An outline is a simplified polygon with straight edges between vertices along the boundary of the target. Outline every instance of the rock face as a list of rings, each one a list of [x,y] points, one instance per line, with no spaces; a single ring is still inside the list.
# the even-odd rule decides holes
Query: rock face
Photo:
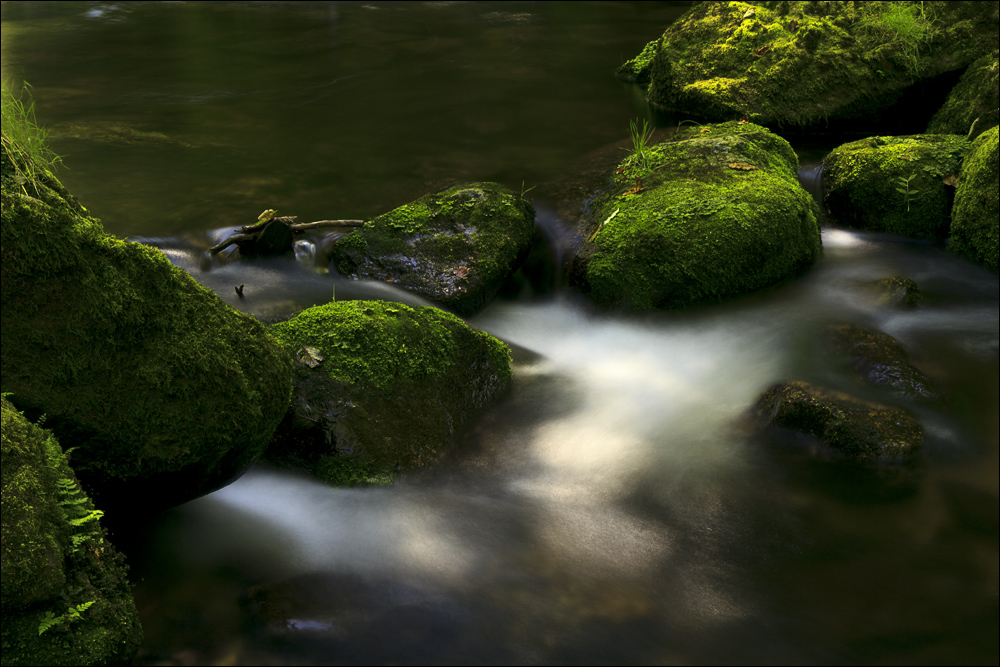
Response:
[[[939,397],[939,391],[933,381],[911,363],[909,353],[899,341],[884,332],[851,324],[842,324],[830,327],[831,346],[834,352],[848,357],[858,377],[869,386],[887,388],[900,397],[909,399],[934,400]]]
[[[262,453],[289,402],[290,360],[256,320],[235,311],[155,249],[113,237],[51,176],[43,177],[29,196],[14,179],[13,166],[4,150],[2,174],[2,387],[28,415],[47,415],[46,426],[56,432],[64,446],[76,448],[73,464],[82,482],[102,508],[141,511],[178,504],[221,487],[243,473]]]
[[[905,410],[869,403],[802,382],[792,382],[775,385],[763,393],[754,407],[755,416],[764,423],[787,428],[815,436],[825,445],[854,460],[879,464],[904,462],[912,458],[922,445],[924,436],[923,429]]]
[[[875,299],[876,305],[900,308],[907,308],[919,305],[924,299],[918,285],[913,280],[903,276],[895,276],[870,282],[866,286],[868,291]]]
[[[765,125],[825,125],[829,120],[865,118],[896,103],[903,90],[917,81],[960,69],[997,46],[996,8],[988,3],[828,3],[806,2],[700,2],[667,29],[659,41],[653,60],[648,100],[656,106],[695,114],[713,120],[726,120],[746,115],[753,121]]]
[[[0,432],[2,436],[2,603],[3,613],[2,636],[3,663],[13,665],[61,665],[128,664],[135,656],[143,635],[122,558],[106,540],[98,523],[100,514],[80,487],[53,435],[29,422],[5,398],[0,401]]]
[[[945,103],[931,120],[927,128],[927,133],[944,134],[957,134],[973,138],[1000,124],[1000,51],[995,50],[990,54],[983,56],[970,65],[958,83],[949,94]]]
[[[349,301],[310,308],[290,320],[272,325],[271,331],[297,358],[292,405],[266,457],[272,462],[307,469],[335,484],[388,483],[397,469],[420,467],[436,461],[467,418],[503,391],[511,380],[509,351],[504,344],[485,333],[472,330],[458,318],[435,308],[379,302]]]
[[[1000,129],[995,127],[981,135],[975,140],[962,168],[952,214],[951,236],[949,246],[952,250],[997,272],[1000,235],[998,228],[1000,217],[1000,172],[998,168],[998,140]]]
[[[797,158],[787,142],[758,125],[731,123],[680,130],[668,141],[645,149],[644,156],[629,155],[611,178],[611,186],[590,201],[590,224],[571,269],[571,281],[598,302],[610,306],[624,305],[639,310],[682,307],[713,301],[763,288],[795,275],[813,264],[821,252],[817,205],[797,182]]]
[[[503,281],[516,270],[529,251],[534,232],[534,209],[525,199],[501,185],[494,183],[469,183],[456,185],[383,214],[336,242],[331,250],[333,263],[341,274],[354,278],[369,278],[393,283],[465,316],[478,312],[495,297]]]
[[[838,224],[873,231],[879,231],[920,238],[946,235],[952,202],[953,188],[962,161],[969,149],[969,144],[964,137],[952,135],[916,135],[896,137],[871,137],[836,147],[824,160],[824,200],[832,218]]]

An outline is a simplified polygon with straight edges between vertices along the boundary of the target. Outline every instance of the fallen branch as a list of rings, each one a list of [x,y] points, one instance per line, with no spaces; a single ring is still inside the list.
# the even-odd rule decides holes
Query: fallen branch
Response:
[[[282,225],[288,229],[284,234],[296,233],[312,229],[327,228],[337,231],[347,232],[365,224],[365,220],[323,220],[306,223],[296,223],[297,216],[280,216],[262,220],[254,224],[241,227],[239,233],[233,234],[209,249],[210,253],[214,255],[233,244],[240,244],[242,255],[273,254],[282,252],[278,248],[290,249],[290,238],[284,237],[280,234],[270,236],[274,240],[255,247],[249,244],[255,244],[272,224]],[[276,228],[273,232],[281,229]],[[287,243],[288,247],[284,248]]]

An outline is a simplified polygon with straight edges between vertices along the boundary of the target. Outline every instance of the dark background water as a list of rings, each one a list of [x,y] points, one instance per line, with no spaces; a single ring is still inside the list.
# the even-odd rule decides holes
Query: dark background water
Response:
[[[512,395],[488,413],[442,466],[386,489],[334,489],[258,469],[229,488],[114,535],[130,559],[146,637],[139,659],[142,663],[565,662],[988,663],[998,660],[998,284],[996,276],[929,243],[827,229],[819,265],[799,281],[717,307],[637,318],[599,316],[571,298],[497,303],[471,322],[520,346]],[[328,300],[331,280],[287,259],[199,271],[198,250],[218,228],[250,223],[265,207],[308,219],[368,217],[460,180],[490,180],[532,189],[542,226],[564,228],[626,142],[629,119],[651,117],[640,88],[614,80],[612,72],[686,9],[685,3],[64,3],[3,3],[2,75],[32,83],[39,117],[69,168],[58,176],[113,234],[154,239],[172,259],[238,306],[262,315],[266,302],[289,308]],[[762,390],[778,380],[801,379],[852,387],[849,373],[816,353],[815,338],[828,321],[874,325],[905,342],[919,366],[952,392],[948,404],[913,408],[929,435],[918,472],[900,493],[851,468],[814,461],[802,439],[761,438],[744,430],[739,416]],[[928,300],[915,311],[881,311],[863,297],[862,283],[900,273],[917,280]],[[264,296],[237,303],[230,286],[243,281]],[[814,176],[825,138],[812,137],[806,153]],[[684,118],[657,117],[662,127]]]

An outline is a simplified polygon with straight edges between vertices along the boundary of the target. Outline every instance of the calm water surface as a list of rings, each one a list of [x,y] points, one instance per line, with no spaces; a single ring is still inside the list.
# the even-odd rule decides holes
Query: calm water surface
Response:
[[[998,661],[998,277],[926,243],[828,228],[819,265],[799,281],[717,307],[636,317],[598,313],[539,278],[516,300],[498,301],[470,322],[515,345],[514,390],[478,422],[443,464],[386,489],[333,489],[283,473],[256,468],[236,484],[115,535],[130,557],[146,638],[138,661],[167,664],[529,662],[991,663]],[[547,238],[561,239],[603,167],[620,156],[629,118],[647,115],[639,88],[618,83],[610,73],[685,9],[666,4],[285,4],[3,3],[3,76],[32,82],[40,116],[70,168],[59,177],[111,232],[153,243],[236,306],[263,316],[327,301],[335,280],[314,257],[330,239],[315,235],[292,257],[253,263],[206,263],[203,248],[266,208],[308,219],[369,217],[458,180],[494,180],[532,191]],[[871,479],[864,471],[811,457],[807,439],[750,431],[741,416],[762,390],[781,380],[809,380],[891,403],[893,398],[865,389],[818,345],[824,326],[841,320],[876,326],[905,342],[916,364],[945,387],[950,399],[937,406],[909,406],[928,433],[919,470],[904,482]],[[865,294],[863,282],[907,274],[926,292],[925,305],[907,312],[878,309]],[[337,298],[405,298],[388,287],[337,283]],[[811,148],[803,180],[817,174]],[[231,286],[246,283],[247,300],[238,301]]]

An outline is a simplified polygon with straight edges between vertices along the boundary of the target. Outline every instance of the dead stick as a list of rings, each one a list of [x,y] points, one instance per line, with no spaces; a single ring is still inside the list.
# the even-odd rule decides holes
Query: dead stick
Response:
[[[322,220],[308,223],[290,224],[289,227],[294,231],[302,231],[310,229],[328,227],[341,227],[354,228],[359,227],[365,224],[365,220]]]

